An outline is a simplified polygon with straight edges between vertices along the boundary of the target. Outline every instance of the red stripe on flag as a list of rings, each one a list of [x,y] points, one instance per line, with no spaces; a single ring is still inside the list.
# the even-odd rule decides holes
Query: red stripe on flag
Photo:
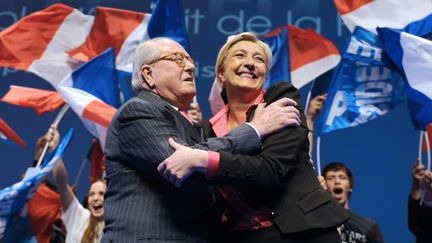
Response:
[[[10,128],[3,119],[0,118],[0,132],[4,134],[7,138],[11,140],[17,144],[24,147],[26,146],[26,143]]]
[[[292,25],[288,25],[288,41],[289,45],[290,67],[291,72],[304,65],[318,60],[333,54],[340,55],[339,51],[331,41],[320,35],[314,31],[310,29],[304,30],[300,28],[296,27]],[[277,35],[287,26],[283,25],[265,35],[267,37]]]
[[[111,106],[98,100],[93,100],[90,104],[86,106],[83,112],[82,117],[89,120],[101,125],[105,127],[108,127],[112,119],[112,118],[117,110]]]
[[[5,66],[23,70],[27,70],[33,61],[40,58],[66,17],[73,12],[73,8],[62,4],[55,4],[43,10],[34,13],[22,19],[8,28],[0,32],[0,66]]]
[[[102,178],[103,174],[105,170],[104,156],[102,150],[100,143],[98,139],[93,139],[93,143],[92,150],[91,158],[90,177],[90,183],[92,183],[97,180]]]
[[[36,191],[32,198],[29,200],[28,205],[29,219],[31,224],[32,230],[35,234],[38,243],[50,243],[51,238],[53,223],[57,220],[61,218],[61,199],[59,194],[51,189],[43,182]]]
[[[430,149],[432,150],[432,124],[428,126],[426,130],[426,134],[424,135],[428,136],[430,145]],[[427,152],[427,146],[425,138],[423,141],[423,146],[422,148],[423,152]]]
[[[340,15],[343,15],[353,11],[375,0],[334,0],[334,3]]]
[[[33,107],[38,115],[43,114],[47,112],[52,112],[56,110],[64,104],[64,100],[58,93],[54,91],[50,91],[39,89],[31,88],[16,86],[11,86],[9,91],[6,94],[1,100],[1,101],[15,105],[19,106],[28,107]]]
[[[77,48],[68,52],[75,59],[83,61],[87,61],[97,56],[110,47],[114,46],[116,56],[118,54],[123,43],[126,39],[144,19],[145,14],[137,12],[103,7],[97,7],[94,24],[89,35],[84,44]]]

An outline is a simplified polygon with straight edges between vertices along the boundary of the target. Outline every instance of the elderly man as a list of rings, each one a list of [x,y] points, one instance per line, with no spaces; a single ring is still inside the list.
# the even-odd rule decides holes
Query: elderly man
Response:
[[[163,179],[156,169],[159,163],[174,152],[167,142],[170,137],[182,144],[205,150],[222,151],[246,154],[260,149],[261,145],[260,139],[273,132],[287,125],[299,125],[299,111],[293,107],[295,101],[285,98],[266,107],[260,105],[253,120],[248,124],[244,124],[223,138],[209,140],[200,144],[201,139],[196,130],[190,122],[182,113],[195,95],[194,62],[180,44],[167,38],[155,38],[141,44],[135,52],[133,63],[134,69],[131,85],[140,93],[123,105],[114,117],[108,130],[105,150],[107,190],[105,197],[105,227],[102,242],[164,242],[168,241],[191,242],[210,242],[216,240],[217,236],[216,216],[219,215],[215,208],[213,188],[206,185],[202,176],[194,175],[184,181],[179,189]],[[212,152],[208,152],[209,156],[208,164],[212,164],[217,156],[211,156]]]

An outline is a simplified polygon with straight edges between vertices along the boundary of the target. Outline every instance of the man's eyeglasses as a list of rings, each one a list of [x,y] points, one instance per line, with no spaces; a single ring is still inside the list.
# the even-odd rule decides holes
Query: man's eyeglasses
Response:
[[[172,61],[176,63],[178,67],[183,68],[185,67],[186,63],[186,61],[188,61],[192,64],[194,65],[194,60],[188,55],[182,52],[174,52],[163,56],[147,64],[149,64],[149,65],[157,62],[161,60],[165,60]]]

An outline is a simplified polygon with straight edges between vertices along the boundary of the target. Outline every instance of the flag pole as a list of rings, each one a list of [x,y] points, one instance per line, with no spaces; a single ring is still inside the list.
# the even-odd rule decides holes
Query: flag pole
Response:
[[[424,132],[422,129],[420,132],[419,142],[418,151],[418,157],[421,164],[422,161],[422,146],[424,134]]]
[[[80,168],[75,178],[74,184],[72,185],[78,185],[78,182],[82,174],[84,169],[87,162],[87,158],[85,158],[81,164]]]
[[[315,80],[313,80],[306,99],[304,113],[306,116],[309,108],[309,105],[312,93],[313,85],[314,87]]]
[[[425,132],[424,130],[425,135],[425,139],[427,150],[427,169],[430,170],[431,170],[431,157],[430,144],[429,137],[426,130]]]
[[[67,105],[66,103],[59,112],[56,117],[53,123],[51,124],[54,125],[56,128],[59,123],[64,115],[67,111],[69,107],[68,103]],[[47,141],[44,146],[43,150],[37,163],[36,168],[37,168],[40,166],[43,159],[47,151],[49,145],[49,141]]]
[[[317,166],[318,176],[321,176],[321,168],[320,153],[320,142],[321,138],[319,135],[317,138],[316,146],[317,156],[316,154],[317,158]]]
[[[419,160],[421,164],[422,162],[421,157],[422,159],[422,153],[423,137],[425,137],[425,140],[427,148],[427,170],[429,170],[431,169],[431,165],[430,146],[430,142],[428,137],[427,132],[422,130],[420,133],[419,150]],[[426,187],[424,186],[422,186],[421,197],[420,202],[420,206],[423,205],[424,199],[426,192]]]

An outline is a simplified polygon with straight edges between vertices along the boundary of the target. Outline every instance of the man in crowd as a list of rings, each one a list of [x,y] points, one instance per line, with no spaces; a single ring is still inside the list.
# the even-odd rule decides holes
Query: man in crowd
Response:
[[[327,190],[347,211],[350,217],[340,228],[342,242],[351,243],[361,243],[365,242],[370,243],[383,243],[384,241],[379,225],[371,219],[359,215],[350,210],[349,203],[349,198],[353,190],[354,184],[354,179],[352,173],[345,164],[338,162],[331,162],[324,167],[322,174],[325,179]]]
[[[322,172],[322,176],[317,177],[321,183],[321,184],[336,200],[340,205],[346,209],[350,217],[348,221],[343,224],[339,229],[343,243],[366,243],[383,243],[384,241],[379,225],[374,221],[368,218],[359,215],[350,210],[349,205],[349,198],[353,190],[354,184],[354,179],[352,173],[345,164],[338,162],[332,162],[325,166]],[[308,126],[309,128],[310,152],[312,155],[313,143],[314,119],[320,114],[327,96],[325,93],[312,99],[309,105],[306,117]]]

